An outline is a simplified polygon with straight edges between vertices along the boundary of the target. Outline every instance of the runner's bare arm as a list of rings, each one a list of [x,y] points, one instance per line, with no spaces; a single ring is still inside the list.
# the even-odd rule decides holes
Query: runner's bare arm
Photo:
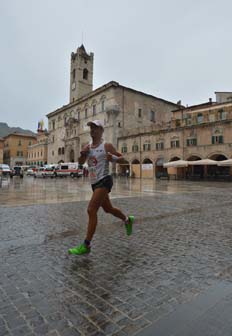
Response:
[[[80,157],[78,158],[78,162],[79,164],[83,164],[85,163],[90,149],[90,145],[89,144],[85,146],[84,146],[80,153]]]
[[[107,155],[108,162],[109,161],[119,163],[124,163],[125,161],[125,160],[121,153],[117,152],[117,151],[111,143],[107,143],[105,144],[105,148]]]

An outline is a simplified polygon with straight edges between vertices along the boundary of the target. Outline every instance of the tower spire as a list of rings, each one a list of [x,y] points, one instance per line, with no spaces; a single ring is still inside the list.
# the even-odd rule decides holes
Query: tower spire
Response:
[[[87,94],[93,90],[93,63],[94,55],[92,52],[89,54],[87,53],[83,43],[79,48],[78,46],[76,53],[72,51],[71,58],[70,81],[70,103],[78,99]]]

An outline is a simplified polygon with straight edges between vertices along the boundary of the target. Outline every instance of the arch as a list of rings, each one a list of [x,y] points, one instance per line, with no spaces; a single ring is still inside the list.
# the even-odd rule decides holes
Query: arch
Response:
[[[58,163],[58,164],[63,163],[65,162],[63,160],[59,160]]]
[[[88,69],[84,68],[83,73],[83,79],[88,80]]]
[[[143,160],[143,164],[153,164],[152,160],[148,158],[146,158]]]
[[[135,158],[135,159],[132,160],[131,164],[140,164],[140,161],[139,160]]]
[[[206,157],[213,160],[220,161],[227,160],[228,158],[228,156],[221,152],[214,152],[210,154]]]
[[[180,157],[176,156],[174,157],[173,157],[168,161],[171,162],[176,161],[182,159]]]
[[[187,161],[192,161],[201,160],[202,158],[198,155],[193,154],[191,155],[187,158]]]

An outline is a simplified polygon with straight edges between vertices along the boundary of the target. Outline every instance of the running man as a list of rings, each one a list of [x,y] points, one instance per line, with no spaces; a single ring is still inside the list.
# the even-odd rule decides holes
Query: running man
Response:
[[[126,231],[127,235],[131,235],[134,220],[134,216],[127,216],[119,209],[112,206],[108,193],[109,194],[113,185],[113,181],[112,177],[109,173],[109,162],[123,163],[124,159],[121,154],[116,151],[112,144],[103,142],[102,136],[104,131],[103,123],[99,120],[95,120],[87,123],[90,128],[90,135],[92,139],[92,143],[85,146],[81,152],[81,155],[78,161],[81,165],[88,161],[89,176],[93,192],[93,194],[88,206],[88,213],[89,219],[86,237],[83,243],[76,247],[69,249],[69,254],[81,255],[91,252],[91,242],[97,226],[97,212],[101,206],[106,213],[109,213],[121,219],[125,224]]]

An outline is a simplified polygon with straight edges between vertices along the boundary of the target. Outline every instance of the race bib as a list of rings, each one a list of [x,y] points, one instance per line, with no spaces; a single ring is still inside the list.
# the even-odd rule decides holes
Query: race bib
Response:
[[[88,165],[89,177],[91,184],[94,184],[97,180],[97,171],[96,167],[97,165],[97,161],[95,157],[89,157],[88,161]]]

